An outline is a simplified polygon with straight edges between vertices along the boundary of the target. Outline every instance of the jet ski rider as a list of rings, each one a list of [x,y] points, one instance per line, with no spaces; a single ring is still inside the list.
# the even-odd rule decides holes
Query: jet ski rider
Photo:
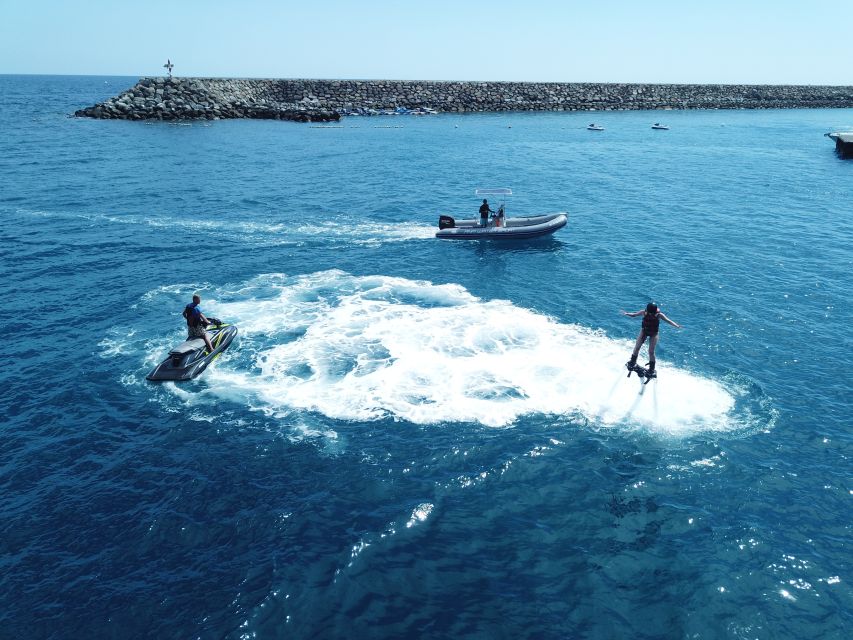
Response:
[[[209,353],[213,353],[213,347],[207,334],[205,329],[211,322],[206,317],[198,306],[201,301],[201,297],[196,293],[192,298],[192,303],[186,305],[182,315],[186,318],[188,330],[188,340],[199,338],[203,339],[207,347]]]
[[[647,337],[649,340],[649,356],[648,373],[655,373],[655,348],[658,341],[659,324],[661,319],[680,330],[682,326],[672,321],[665,315],[660,310],[657,304],[653,302],[649,302],[644,310],[633,312],[620,311],[622,314],[629,317],[643,316],[642,327],[637,339],[633,352],[629,361],[626,365],[631,370],[635,365],[640,350]]]

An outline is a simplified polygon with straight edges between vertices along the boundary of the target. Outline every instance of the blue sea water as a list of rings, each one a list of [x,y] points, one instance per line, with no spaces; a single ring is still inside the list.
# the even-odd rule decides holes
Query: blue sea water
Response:
[[[723,111],[452,115],[345,119],[338,128],[271,121],[223,121],[177,125],[77,119],[67,115],[130,87],[136,78],[0,76],[0,290],[4,317],[0,455],[0,637],[49,638],[845,638],[853,631],[851,376],[853,257],[853,162],[838,159],[824,132],[853,126],[853,112],[841,110]],[[439,213],[472,218],[479,204],[474,187],[512,187],[509,216],[567,210],[570,223],[551,238],[523,243],[440,241],[433,237]],[[184,334],[180,312],[195,291],[207,313],[238,324],[240,334],[225,355],[199,379],[183,384],[149,384],[144,376]],[[619,314],[654,299],[684,330],[662,326],[657,379],[644,388],[623,369],[640,324]],[[586,131],[592,119],[606,131]]]

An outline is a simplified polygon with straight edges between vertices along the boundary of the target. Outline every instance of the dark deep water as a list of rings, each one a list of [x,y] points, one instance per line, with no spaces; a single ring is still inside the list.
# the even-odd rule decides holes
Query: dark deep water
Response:
[[[36,638],[735,638],[848,638],[853,624],[851,557],[851,328],[853,161],[840,161],[823,132],[853,127],[853,112],[840,110],[648,112],[348,118],[336,129],[270,121],[226,121],[185,126],[76,119],[66,115],[123,90],[136,78],[0,76],[0,273],[4,326],[0,463],[0,636]],[[510,216],[566,210],[570,223],[550,239],[522,244],[438,241],[433,236],[438,213],[472,217],[476,187],[513,187]],[[237,324],[241,333],[218,364],[191,383],[151,385],[144,376],[183,335],[181,309],[198,290],[207,312]],[[640,309],[651,298],[686,329],[661,328],[659,379],[644,390],[622,368],[640,324],[618,312]],[[607,127],[602,133],[584,129],[591,119]]]

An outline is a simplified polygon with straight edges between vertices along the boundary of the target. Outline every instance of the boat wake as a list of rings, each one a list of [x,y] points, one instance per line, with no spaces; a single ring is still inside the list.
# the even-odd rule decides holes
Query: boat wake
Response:
[[[339,214],[331,219],[314,220],[309,216],[301,216],[302,222],[278,222],[272,214],[267,221],[242,220],[213,215],[208,216],[112,214],[100,213],[61,213],[18,209],[16,214],[39,218],[76,220],[83,223],[143,226],[159,230],[197,233],[216,237],[239,238],[254,245],[274,246],[278,245],[297,246],[318,241],[328,243],[337,239],[350,244],[380,244],[434,238],[436,227],[432,224],[411,221],[389,222],[372,221],[361,218],[355,219],[353,214]]]
[[[482,301],[458,285],[445,285],[381,276],[356,277],[337,270],[294,277],[276,273],[257,277],[208,302],[209,311],[240,326],[240,338],[226,360],[205,373],[205,398],[240,402],[274,417],[313,411],[333,420],[368,421],[390,418],[420,424],[471,422],[494,427],[508,426],[532,414],[581,415],[595,425],[638,428],[674,436],[711,431],[721,432],[766,427],[770,421],[761,391],[733,378],[710,378],[658,360],[659,378],[644,388],[635,377],[628,378],[624,365],[633,340],[612,338],[580,326],[565,324],[502,300]],[[164,305],[155,299],[176,294],[168,287],[147,295],[145,304]]]

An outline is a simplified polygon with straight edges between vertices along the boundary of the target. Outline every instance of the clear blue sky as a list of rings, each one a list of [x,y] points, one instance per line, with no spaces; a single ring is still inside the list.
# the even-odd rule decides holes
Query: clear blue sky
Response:
[[[812,84],[853,85],[853,46],[849,43],[853,22],[853,0],[679,0],[599,0],[593,3],[570,0],[427,0],[363,1],[325,0],[145,0],[138,2],[91,0],[0,0],[0,73],[28,74],[163,75],[162,63],[171,58],[175,75],[296,78],[555,81]]]

